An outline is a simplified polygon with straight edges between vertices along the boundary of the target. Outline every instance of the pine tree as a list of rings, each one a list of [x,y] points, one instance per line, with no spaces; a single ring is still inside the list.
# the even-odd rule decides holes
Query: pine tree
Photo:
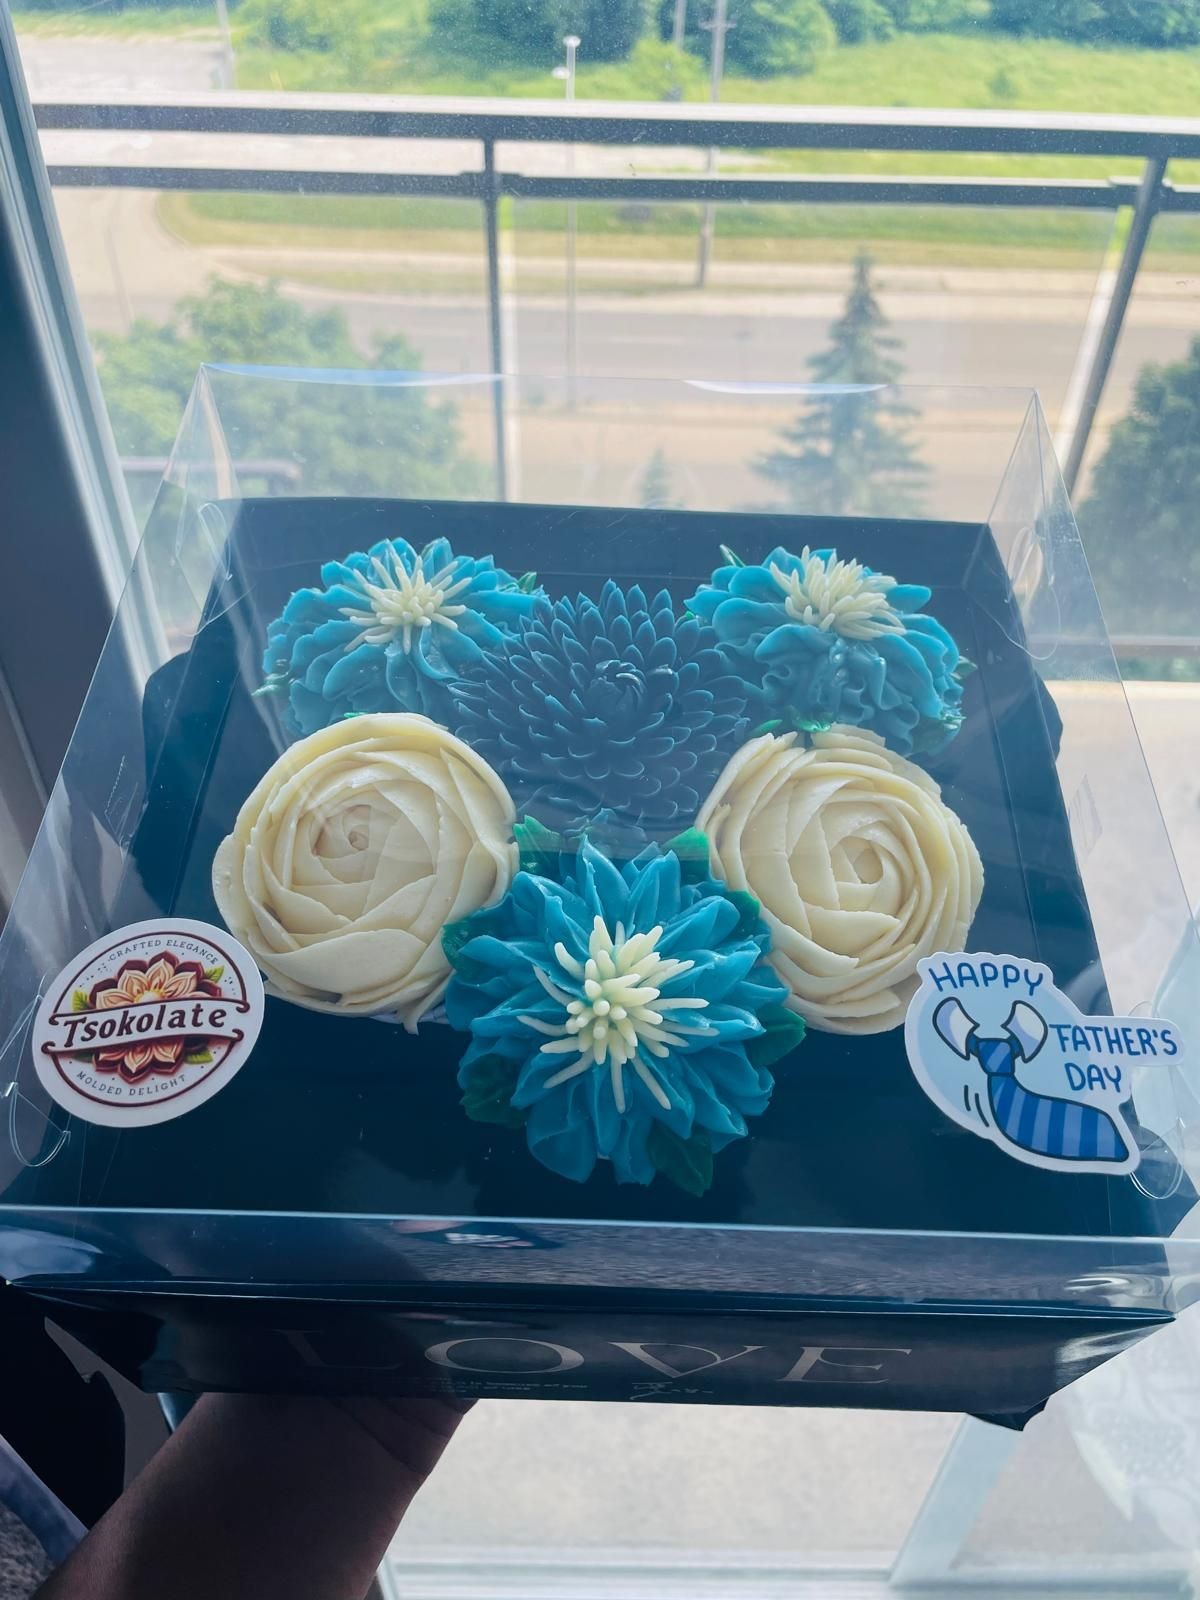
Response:
[[[658,510],[679,509],[681,504],[674,492],[669,465],[664,451],[659,447],[654,450],[641,481],[640,490],[640,503],[644,508]]]
[[[855,259],[852,284],[841,316],[832,324],[830,345],[808,363],[816,383],[831,386],[830,394],[816,396],[781,436],[785,446],[760,458],[755,470],[781,488],[786,509],[801,512],[836,514],[855,513],[901,515],[919,508],[921,481],[928,470],[920,460],[908,426],[916,410],[895,396],[872,387],[860,393],[836,392],[845,385],[892,385],[901,376],[902,364],[894,354],[899,339],[885,331],[888,324],[875,295],[870,254],[862,250]]]

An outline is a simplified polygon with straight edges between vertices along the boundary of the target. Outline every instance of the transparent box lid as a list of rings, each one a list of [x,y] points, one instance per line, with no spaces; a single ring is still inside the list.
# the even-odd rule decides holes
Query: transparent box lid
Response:
[[[915,957],[989,952],[1046,973],[1081,1017],[1186,1026],[1195,935],[1037,397],[1027,392],[537,379],[204,368],[0,947],[0,1050],[10,1118],[0,1157],[0,1264],[10,1280],[399,1293],[419,1282],[662,1290],[832,1302],[1170,1310],[1193,1296],[1195,1100],[1185,1056],[1130,1051],[1120,1093],[1062,1093],[1071,1118],[1105,1105],[1130,1158],[1108,1174],[1102,1129],[1074,1171],[1044,1057],[965,993],[961,1034],[942,1021],[975,1084],[981,1129],[947,1114],[910,1067],[902,1016],[916,987]],[[160,1121],[97,1119],[47,1091],[41,1013],[82,951],[154,921],[181,919],[249,944],[268,982],[263,1028],[234,1076]],[[316,911],[291,845],[285,884],[242,839],[223,887],[213,865],[256,786],[300,774],[311,741],[375,775],[348,811],[320,813],[303,849],[352,861]],[[794,810],[776,847],[738,774],[752,744],[758,761],[815,755],[861,785],[817,846]],[[205,1040],[156,1037],[161,1057],[114,1045],[52,1056],[120,1088],[121,1104],[158,1104]],[[827,967],[875,959],[877,945],[844,946],[846,914],[873,919],[897,955],[866,1006]],[[105,1007],[148,1005],[120,967],[68,995],[59,1044]],[[881,635],[918,633],[935,617],[937,704],[927,706]],[[433,805],[433,861],[402,874],[402,845]],[[403,788],[389,788],[373,767],[380,738],[405,744]],[[449,815],[422,761],[460,773]],[[192,987],[213,1009],[226,979],[207,967]],[[466,1251],[461,1242],[508,1230],[513,1250]],[[380,927],[409,987],[377,968]],[[513,961],[545,994],[524,1012]],[[802,647],[832,663],[824,680],[786,651]],[[541,766],[517,746],[534,722]],[[660,896],[653,928],[636,920]]]

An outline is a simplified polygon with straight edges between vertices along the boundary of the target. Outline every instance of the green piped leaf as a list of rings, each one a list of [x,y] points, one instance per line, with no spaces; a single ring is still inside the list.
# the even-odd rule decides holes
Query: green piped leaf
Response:
[[[789,706],[783,716],[772,723],[765,723],[760,731],[770,731],[779,730],[807,735],[827,731],[834,725],[831,719],[819,719],[808,716],[800,706]]]
[[[491,969],[466,955],[466,946],[474,939],[480,938],[480,934],[495,933],[505,925],[500,906],[486,906],[455,922],[448,922],[442,932],[442,947],[450,964],[458,974],[468,982],[480,982],[491,976]]]
[[[765,1031],[745,1043],[747,1057],[755,1068],[769,1068],[787,1055],[803,1041],[807,1030],[804,1019],[781,1004],[764,1010],[759,1017]]]
[[[743,567],[747,564],[742,558],[727,545],[721,544],[719,547],[721,555],[725,564],[735,567]]]
[[[729,937],[739,940],[751,937],[762,932],[760,901],[747,891],[725,889],[725,895],[738,909],[740,914],[738,923]]]
[[[684,882],[702,882],[710,876],[710,849],[707,835],[693,826],[668,841],[664,849],[674,852],[680,859]]]
[[[90,1006],[90,1001],[88,992],[78,989],[72,992],[71,1005],[72,1012],[79,1012],[88,1010]]]
[[[541,876],[556,876],[559,863],[559,857],[565,846],[562,836],[533,817],[526,816],[523,821],[514,825],[513,833],[518,846],[520,869]]]
[[[538,580],[536,572],[530,571],[521,575],[516,584],[517,589],[522,593],[529,594],[536,592],[538,585]]]
[[[473,1120],[513,1129],[523,1127],[527,1112],[513,1107],[511,1102],[519,1074],[519,1064],[500,1056],[489,1056],[475,1064],[461,1103],[468,1117]]]
[[[963,719],[961,713],[949,710],[942,718],[920,718],[912,734],[912,751],[914,755],[929,755],[939,752],[960,727]]]
[[[755,738],[774,732],[783,727],[783,719],[775,718],[763,722],[752,731],[750,737]]]
[[[972,674],[978,670],[976,664],[961,655],[953,671],[953,676],[961,683]]]
[[[444,953],[452,966],[457,966],[462,950],[478,930],[471,926],[479,914],[474,914],[458,921],[443,926],[441,938]]]
[[[713,1178],[713,1152],[707,1134],[702,1130],[696,1130],[688,1140],[682,1139],[661,1122],[654,1121],[647,1138],[647,1152],[657,1171],[686,1192],[697,1197],[702,1196],[711,1186]]]

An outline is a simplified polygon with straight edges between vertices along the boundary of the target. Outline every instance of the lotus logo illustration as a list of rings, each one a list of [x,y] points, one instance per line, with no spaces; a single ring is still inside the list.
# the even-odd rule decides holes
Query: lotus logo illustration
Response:
[[[249,953],[223,930],[189,919],[161,918],[115,929],[78,954],[48,983],[31,1028],[31,1051],[38,1080],[52,1098],[73,1115],[102,1125],[129,1128],[164,1122],[202,1105],[231,1080],[253,1049],[263,1017],[263,989],[258,971]]]

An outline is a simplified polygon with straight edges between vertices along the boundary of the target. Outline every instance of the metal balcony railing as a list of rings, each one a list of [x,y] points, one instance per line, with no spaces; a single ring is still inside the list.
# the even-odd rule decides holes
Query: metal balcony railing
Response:
[[[1064,208],[1130,214],[1119,266],[1103,288],[1102,316],[1088,319],[1097,331],[1080,352],[1062,457],[1068,489],[1077,480],[1155,216],[1165,212],[1200,213],[1200,186],[1176,186],[1165,176],[1170,159],[1200,159],[1200,119],[878,108],[709,105],[414,98],[369,95],[214,92],[202,95],[164,92],[152,101],[140,95],[34,101],[40,130],[229,135],[225,164],[201,165],[190,159],[112,162],[102,159],[48,164],[54,186],[271,192],[328,195],[456,196],[480,202],[486,246],[489,345],[494,397],[494,443],[499,494],[506,494],[505,359],[498,207],[503,196],[525,199],[920,205]],[[654,175],[534,175],[499,167],[496,147],[521,143],[740,150],[820,149],[958,153],[1018,153],[1049,157],[1136,157],[1143,163],[1140,179]],[[479,148],[479,165],[464,171],[412,171],[390,166],[312,164],[312,137],[373,140],[473,141]],[[1128,639],[1125,654],[1200,654],[1200,640]],[[288,137],[286,164],[267,166],[253,141],[283,135]]]

